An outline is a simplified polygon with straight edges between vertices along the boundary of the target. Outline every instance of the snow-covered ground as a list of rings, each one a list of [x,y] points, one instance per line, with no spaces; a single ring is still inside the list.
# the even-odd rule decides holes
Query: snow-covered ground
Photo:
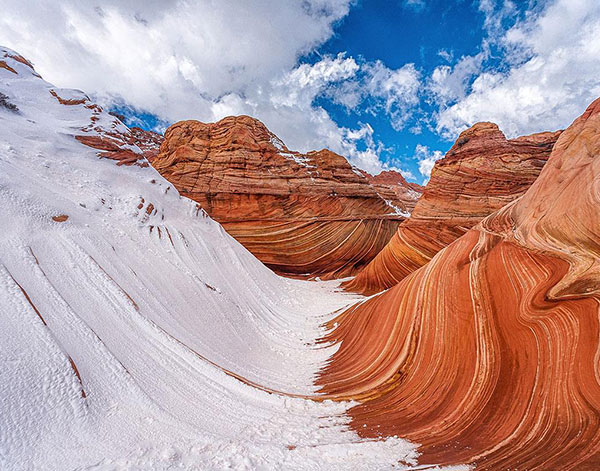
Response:
[[[13,52],[0,48],[0,56],[16,73],[0,67],[0,91],[20,110],[0,109],[0,470],[228,469],[416,469],[416,446],[396,437],[381,441],[362,441],[346,426],[349,403],[319,402],[295,396],[314,395],[313,379],[335,347],[314,344],[322,334],[320,324],[359,298],[339,291],[335,282],[304,282],[278,277],[260,263],[191,201],[183,197],[151,167],[119,166],[74,139],[73,135],[89,125],[93,110],[83,104],[63,105],[49,92],[52,88],[26,65],[12,58]],[[117,132],[127,132],[125,125],[103,111],[95,124]],[[73,100],[86,95],[62,90],[59,95]]]

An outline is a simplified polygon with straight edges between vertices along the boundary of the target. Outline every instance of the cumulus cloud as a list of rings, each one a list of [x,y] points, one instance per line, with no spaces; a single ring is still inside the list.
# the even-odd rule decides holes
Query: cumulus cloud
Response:
[[[434,103],[439,107],[444,107],[449,103],[457,101],[465,98],[468,88],[473,77],[480,73],[484,62],[488,55],[487,51],[471,56],[462,56],[454,66],[444,65],[437,66],[432,73],[427,82],[427,89],[431,96]]]
[[[425,0],[403,0],[403,5],[407,8],[409,8],[417,12],[419,12],[423,10],[426,6],[426,4]]]
[[[380,61],[366,62],[362,61],[351,80],[346,81],[328,89],[327,96],[333,102],[343,106],[349,111],[363,112],[355,108],[361,105],[364,112],[373,115],[383,113],[389,118],[389,122],[396,131],[404,128],[407,122],[413,115],[420,100],[419,93],[421,84],[420,73],[413,64],[407,64],[397,69],[390,69]]]
[[[373,139],[373,130],[360,124],[356,130],[338,126],[324,108],[314,103],[320,97],[352,109],[362,104],[372,112],[385,112],[398,130],[403,126],[417,99],[419,75],[412,64],[393,71],[380,62],[358,61],[343,54],[325,57],[313,64],[298,64],[298,59],[331,37],[335,23],[347,14],[353,0],[261,0],[254,2],[195,0],[186,1],[170,0],[106,0],[102,2],[80,2],[76,0],[25,2],[21,0],[3,0],[0,20],[0,43],[17,50],[34,62],[37,70],[49,81],[59,86],[80,88],[94,95],[103,104],[120,104],[155,115],[166,123],[184,119],[214,121],[233,114],[249,114],[260,119],[292,149],[305,150],[326,147],[347,156],[357,165],[374,174],[390,166],[378,159],[383,146]]]
[[[418,166],[420,174],[424,177],[423,184],[427,183],[430,177],[431,173],[436,161],[444,157],[444,155],[441,151],[437,150],[430,150],[426,145],[417,144],[415,150],[415,154],[414,158],[418,161]]]
[[[3,0],[3,12],[0,18],[0,41],[30,57],[47,79],[61,86],[75,83],[92,92],[115,96],[123,95],[131,105],[149,110],[170,120],[188,117],[192,114],[207,116],[210,103],[234,91],[241,95],[286,68],[294,66],[299,55],[307,52],[330,37],[333,23],[348,12],[348,0],[317,0],[301,2],[288,1],[283,7],[279,1],[244,2],[220,1],[217,8],[210,0],[182,1],[126,1],[110,0],[99,3],[70,1],[56,2],[41,0],[35,3],[18,0]]]
[[[478,74],[463,97],[458,95],[454,104],[441,108],[437,116],[436,130],[448,139],[455,137],[462,130],[478,121],[492,121],[497,123],[509,137],[540,131],[566,127],[592,101],[600,95],[600,3],[594,0],[554,0],[543,10],[530,11],[525,18],[496,38],[505,55],[506,71],[485,70]],[[497,32],[502,20],[490,13],[488,23],[490,30]],[[486,0],[481,3],[487,5],[490,1]]]

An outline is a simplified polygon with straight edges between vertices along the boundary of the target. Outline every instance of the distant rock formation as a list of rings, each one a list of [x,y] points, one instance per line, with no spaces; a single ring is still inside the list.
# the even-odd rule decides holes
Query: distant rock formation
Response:
[[[365,177],[375,188],[378,193],[387,201],[392,204],[397,205],[400,210],[404,212],[412,212],[418,200],[423,192],[423,187],[415,183],[407,182],[399,172],[393,171],[384,171],[375,176],[371,175],[365,171],[361,171]]]
[[[145,157],[150,163],[155,159],[159,152],[160,147],[164,139],[163,136],[153,131],[143,129],[139,127],[130,127],[129,129],[134,139],[135,144],[141,149]]]
[[[549,156],[553,146],[560,135],[560,131],[541,133],[508,140],[494,123],[479,123],[462,133],[444,158],[436,162],[430,180],[409,219],[400,225],[398,230],[388,244],[366,268],[344,285],[345,289],[366,294],[373,294],[391,287],[418,268],[424,265],[441,249],[455,240],[485,217],[523,194],[536,179]]]
[[[412,273],[393,288],[358,305],[331,321],[332,332],[323,340],[338,342],[340,347],[318,381],[330,398],[358,399],[360,404],[350,410],[351,426],[363,437],[402,436],[422,445],[420,463],[473,463],[479,471],[493,471],[513,469],[534,470],[592,471],[600,469],[600,379],[599,372],[600,330],[598,311],[600,297],[600,98],[559,137],[545,168],[524,195],[493,214],[436,255],[427,265]],[[513,141],[532,147],[535,141],[547,143],[546,136]],[[450,163],[438,167],[436,173],[445,173],[453,158],[450,154]],[[457,155],[462,143],[459,139],[453,155]],[[472,130],[463,137],[481,136]],[[489,124],[484,126],[500,137]],[[487,160],[476,159],[482,166]]]
[[[420,194],[420,187],[407,183],[400,174],[389,173],[386,180],[372,184],[368,181],[377,179],[351,166],[345,158],[326,149],[303,154],[291,151],[259,121],[247,116],[227,117],[216,123],[207,124],[196,121],[183,121],[172,126],[165,132],[165,141],[152,165],[184,195],[196,201],[233,236],[264,263],[279,273],[294,276],[344,277],[353,274],[367,263],[382,249],[411,210]]]

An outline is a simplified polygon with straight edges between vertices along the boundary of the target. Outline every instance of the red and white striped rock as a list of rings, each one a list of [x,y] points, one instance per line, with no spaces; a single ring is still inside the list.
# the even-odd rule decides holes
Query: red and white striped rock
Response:
[[[232,235],[265,264],[280,273],[295,276],[341,277],[353,274],[367,263],[382,249],[413,206],[419,194],[419,187],[410,186],[402,178],[375,185],[371,184],[363,172],[351,166],[345,158],[326,149],[303,154],[291,151],[259,121],[247,116],[227,117],[216,123],[207,124],[196,121],[184,121],[171,126],[165,134],[165,141],[152,165],[184,195],[196,201]]]
[[[361,403],[351,410],[352,427],[363,437],[402,436],[422,444],[420,463],[474,463],[478,470],[594,471],[600,468],[600,379],[599,372],[600,329],[600,98],[560,136],[542,173],[523,196],[489,216],[389,290],[350,309],[329,324],[333,331],[324,339],[341,345],[319,380],[322,390],[332,398],[356,399]]]
[[[425,264],[441,249],[455,240],[485,217],[523,194],[536,179],[561,132],[541,133],[508,140],[494,123],[479,123],[462,133],[444,158],[436,162],[429,181],[410,218],[399,226],[398,230],[387,245],[367,267],[345,285],[346,289],[366,294],[373,294],[393,286],[412,272]]]

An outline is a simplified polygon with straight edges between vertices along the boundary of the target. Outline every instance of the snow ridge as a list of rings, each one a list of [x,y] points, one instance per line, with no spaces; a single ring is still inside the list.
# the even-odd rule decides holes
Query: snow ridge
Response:
[[[0,90],[20,109],[18,114],[0,108],[0,219],[5,223],[0,234],[0,421],[0,469],[79,469],[300,469],[413,469],[417,458],[416,446],[396,437],[381,441],[363,441],[348,428],[345,412],[351,403],[317,402],[293,396],[314,395],[313,379],[335,349],[315,342],[324,334],[321,325],[339,310],[360,299],[337,290],[337,283],[288,280],[274,275],[203,212],[194,202],[183,197],[151,167],[119,166],[73,138],[90,120],[89,98],[81,92],[56,89],[44,81],[13,51],[0,47],[0,57],[13,71],[0,67]],[[130,131],[103,110],[95,109],[97,126],[122,134]],[[62,104],[50,91],[64,99],[82,103]]]

